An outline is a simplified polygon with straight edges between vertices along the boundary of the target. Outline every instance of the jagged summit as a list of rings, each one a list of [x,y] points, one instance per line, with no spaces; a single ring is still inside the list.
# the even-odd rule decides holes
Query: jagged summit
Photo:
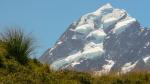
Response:
[[[107,73],[112,71],[116,71],[125,73],[136,69],[142,69],[149,70],[150,68],[149,60],[150,52],[149,53],[150,45],[150,30],[144,29],[140,25],[137,20],[129,15],[124,9],[120,9],[112,7],[110,4],[106,4],[94,12],[89,13],[84,15],[76,22],[74,22],[58,40],[54,46],[54,47],[49,50],[48,50],[41,56],[39,60],[43,63],[47,63],[51,65],[52,68],[56,70],[63,69],[73,69],[79,71],[95,71],[99,73]]]
[[[104,10],[113,9],[113,6],[109,3],[108,3],[104,5],[95,11],[98,12]]]
[[[109,3],[106,4],[99,8],[103,9],[108,8],[113,8],[111,4]]]

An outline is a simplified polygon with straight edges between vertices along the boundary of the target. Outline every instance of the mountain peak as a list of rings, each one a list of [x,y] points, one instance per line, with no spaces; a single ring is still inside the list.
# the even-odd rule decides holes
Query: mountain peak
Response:
[[[42,56],[40,60],[45,63],[49,63],[53,69],[59,70],[60,69],[70,69],[72,68],[79,71],[91,71],[89,70],[93,69],[96,71],[105,72],[109,72],[112,70],[122,70],[119,72],[127,72],[124,70],[130,71],[134,69],[136,66],[138,69],[141,62],[140,60],[145,58],[147,56],[145,55],[150,55],[149,51],[150,47],[150,37],[148,37],[148,35],[150,36],[150,31],[144,30],[141,33],[141,28],[140,24],[136,21],[136,19],[130,16],[129,15],[126,11],[122,9],[114,8],[109,3],[104,5],[100,8],[94,12],[83,15],[79,20],[70,26],[57,42],[54,46],[54,47],[49,50]]]
[[[106,4],[100,7],[100,9],[104,9],[113,8],[113,6],[109,3]]]
[[[98,9],[94,12],[98,12],[108,10],[112,10],[113,8],[113,6],[109,3],[106,4],[102,6]]]

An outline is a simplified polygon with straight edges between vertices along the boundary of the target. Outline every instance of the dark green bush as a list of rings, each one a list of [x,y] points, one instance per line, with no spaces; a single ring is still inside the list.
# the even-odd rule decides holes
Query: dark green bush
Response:
[[[15,57],[16,60],[22,64],[26,64],[28,62],[28,58],[32,53],[34,50],[33,44],[33,40],[32,36],[26,35],[21,29],[11,28],[13,29],[9,29],[3,33],[1,33],[1,37],[0,39],[3,44],[7,54],[6,55],[7,58],[10,58]]]

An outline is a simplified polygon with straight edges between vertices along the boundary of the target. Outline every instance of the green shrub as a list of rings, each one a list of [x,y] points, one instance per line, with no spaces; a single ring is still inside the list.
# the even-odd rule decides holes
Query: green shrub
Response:
[[[21,29],[11,28],[13,29],[8,29],[6,32],[2,33],[1,32],[1,37],[0,39],[3,44],[7,54],[6,55],[7,58],[10,58],[15,57],[16,60],[22,64],[26,64],[28,61],[28,57],[31,55],[34,50],[33,44],[33,40],[32,36],[26,35]]]

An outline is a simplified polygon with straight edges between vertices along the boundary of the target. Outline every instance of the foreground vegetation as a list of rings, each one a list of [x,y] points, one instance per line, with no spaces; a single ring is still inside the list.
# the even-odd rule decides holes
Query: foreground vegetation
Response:
[[[24,65],[22,65],[17,62],[13,59],[9,59],[8,61],[7,59],[4,66],[0,68],[0,84],[150,84],[150,74],[148,73],[131,73],[123,75],[119,75],[121,76],[110,74],[112,75],[107,75],[99,77],[93,76],[89,74],[85,73],[78,72],[72,71],[56,71],[50,70],[48,66],[47,65],[43,65],[39,63],[36,59],[32,60],[29,61],[28,64]]]
[[[48,65],[46,65],[42,64],[35,59],[30,59],[31,53],[34,51],[32,43],[33,45],[33,40],[30,36],[30,38],[23,33],[23,32],[19,30],[13,29],[14,30],[9,30],[2,34],[0,35],[2,35],[0,39],[0,84],[150,84],[150,73],[145,73],[147,72],[140,73],[134,72],[126,74],[120,75],[112,74],[100,76],[94,76],[90,74],[81,72],[70,71],[66,70],[60,71],[54,71],[50,69]]]

